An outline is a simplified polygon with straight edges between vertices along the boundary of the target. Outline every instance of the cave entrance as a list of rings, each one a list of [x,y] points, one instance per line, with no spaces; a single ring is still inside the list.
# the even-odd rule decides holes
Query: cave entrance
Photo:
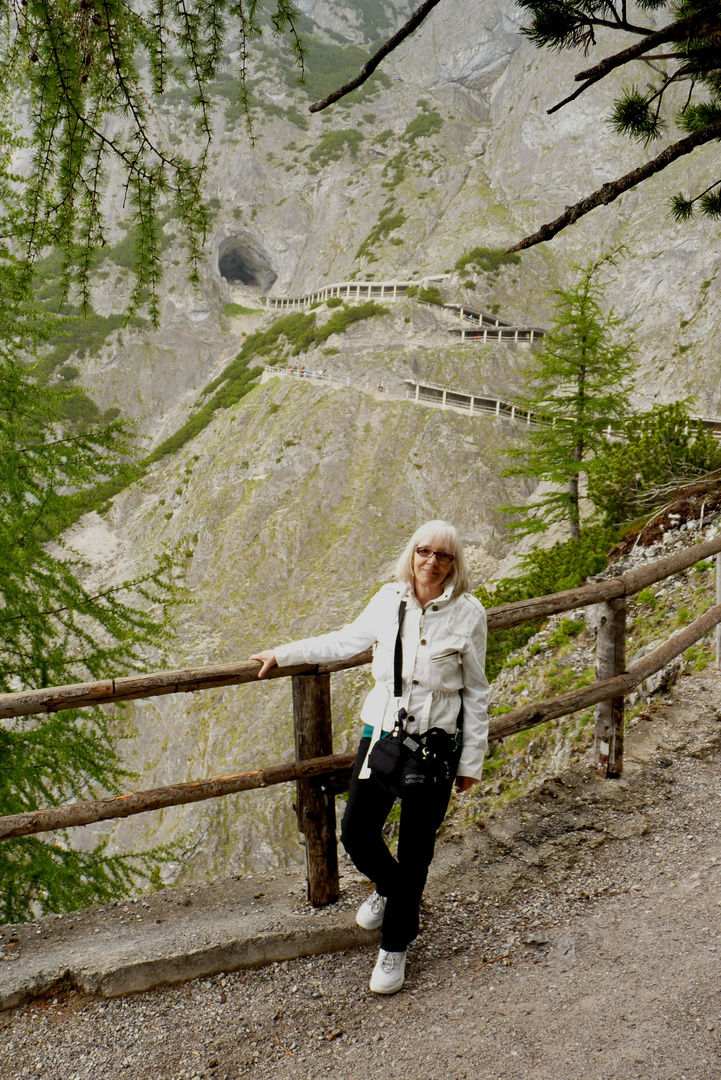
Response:
[[[237,235],[226,238],[220,245],[218,252],[218,269],[221,276],[231,284],[239,284],[258,287],[264,291],[269,290],[277,278],[268,254],[257,240],[247,235]]]

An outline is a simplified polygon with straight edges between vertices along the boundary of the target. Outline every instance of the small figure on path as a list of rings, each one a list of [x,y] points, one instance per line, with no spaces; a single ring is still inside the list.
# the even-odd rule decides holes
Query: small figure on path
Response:
[[[420,527],[409,540],[396,565],[396,581],[382,586],[356,620],[337,631],[257,653],[250,658],[261,662],[260,679],[273,667],[347,660],[373,645],[373,685],[360,715],[364,725],[341,829],[342,842],[357,868],[375,884],[375,890],[361,906],[355,919],[365,930],[381,929],[381,948],[369,985],[373,993],[393,994],[404,985],[407,947],[419,933],[419,908],[434,850],[436,833],[446,812],[454,780],[459,791],[466,791],[480,779],[487,744],[489,687],[485,676],[486,616],[481,603],[470,594],[466,561],[456,529],[446,521],[431,521]],[[382,837],[383,826],[398,793],[401,801],[397,858],[390,853]],[[402,746],[400,792],[389,790],[378,761]]]

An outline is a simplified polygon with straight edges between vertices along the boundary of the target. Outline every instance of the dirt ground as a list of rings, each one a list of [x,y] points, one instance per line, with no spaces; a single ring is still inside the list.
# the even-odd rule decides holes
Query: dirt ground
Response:
[[[628,731],[624,779],[603,781],[587,765],[575,766],[484,822],[460,825],[468,804],[462,800],[444,832],[426,901],[423,934],[409,952],[407,986],[393,997],[378,998],[367,990],[374,948],[276,964],[260,970],[218,976],[113,1001],[88,998],[70,990],[0,1016],[0,1078],[51,1080],[184,1080],[271,1075],[279,1080],[339,1075],[345,1080],[367,1080],[377,1069],[389,1080],[625,1080],[629,1078],[717,1080],[721,1071],[721,675],[707,671],[681,678],[672,693],[659,700]],[[343,901],[355,903],[363,891],[358,884]]]

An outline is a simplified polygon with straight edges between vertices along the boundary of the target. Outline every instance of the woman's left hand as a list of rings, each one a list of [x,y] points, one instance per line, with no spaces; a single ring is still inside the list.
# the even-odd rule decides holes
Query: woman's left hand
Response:
[[[475,784],[479,782],[477,778],[464,776],[457,776],[455,782],[457,791],[461,792],[465,792],[471,789]]]

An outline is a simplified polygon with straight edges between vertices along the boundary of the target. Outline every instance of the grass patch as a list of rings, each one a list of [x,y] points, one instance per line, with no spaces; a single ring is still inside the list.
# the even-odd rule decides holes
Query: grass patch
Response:
[[[261,309],[255,308],[251,308],[232,302],[227,302],[222,309],[224,315],[230,317],[236,316],[251,315],[261,313]]]
[[[350,150],[351,156],[355,157],[363,137],[356,129],[348,128],[347,129],[333,130],[327,132],[309,155],[311,162],[322,167],[342,157],[346,150]]]
[[[373,247],[387,239],[390,233],[402,227],[406,220],[406,215],[402,210],[392,213],[392,207],[388,207],[381,212],[377,223],[359,247],[355,257],[358,259],[371,256]]]
[[[520,263],[521,257],[517,253],[507,254],[504,249],[498,248],[476,247],[464,253],[455,263],[455,271],[461,271],[470,266],[480,273],[497,273],[503,265]]]

